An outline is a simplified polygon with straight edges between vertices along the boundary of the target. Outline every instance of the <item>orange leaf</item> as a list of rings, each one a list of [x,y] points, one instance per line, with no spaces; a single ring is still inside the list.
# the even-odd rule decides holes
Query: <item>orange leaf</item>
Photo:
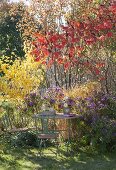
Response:
[[[110,11],[115,14],[116,14],[116,5],[114,4],[113,6],[112,4],[109,8],[109,12]]]
[[[64,65],[64,69],[66,70],[69,69],[70,65],[70,62],[66,62]]]
[[[63,64],[64,60],[62,58],[58,58],[57,60],[58,64]]]
[[[34,60],[37,62],[38,62],[42,59],[39,57],[38,57]]]
[[[54,62],[54,60],[50,59],[47,64],[47,67],[50,68]]]

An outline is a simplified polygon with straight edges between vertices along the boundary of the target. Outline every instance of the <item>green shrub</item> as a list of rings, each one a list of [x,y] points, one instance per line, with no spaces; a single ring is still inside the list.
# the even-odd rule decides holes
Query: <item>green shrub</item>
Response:
[[[17,147],[35,147],[36,148],[37,147],[38,149],[40,142],[39,138],[38,140],[36,134],[37,133],[31,132],[26,132],[22,133],[18,133],[16,136],[12,137],[11,138],[11,142],[12,146]],[[52,145],[53,145],[50,141],[46,140],[48,141],[45,141],[46,147],[48,147]]]
[[[32,146],[36,147],[37,145],[37,141],[36,143],[37,140],[36,135],[34,133],[30,132],[26,132],[22,133],[19,133],[15,136],[11,137],[11,144],[15,147],[19,147]]]
[[[105,117],[103,116],[101,117],[92,124],[91,137],[91,145],[97,148],[98,150],[103,151],[108,151],[112,150],[115,146],[116,135],[115,131],[116,133],[116,122],[112,120],[105,116]]]
[[[116,142],[115,144],[116,138],[116,99],[114,96],[101,93],[97,93],[94,99],[90,97],[85,99],[87,102],[88,100],[89,105],[87,105],[87,111],[88,112],[84,113],[82,111],[83,119],[81,122],[77,122],[77,125],[75,123],[75,129],[77,129],[77,136],[76,134],[75,136],[75,140],[73,143],[74,149],[77,147],[88,146],[90,146],[100,151],[100,152],[104,152],[113,150],[116,146]],[[82,106],[83,103],[78,103]]]

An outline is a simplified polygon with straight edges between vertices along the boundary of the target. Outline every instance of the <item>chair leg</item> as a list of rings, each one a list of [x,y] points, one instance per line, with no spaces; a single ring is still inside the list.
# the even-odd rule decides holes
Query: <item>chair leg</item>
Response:
[[[39,148],[37,156],[39,155],[41,158],[43,153],[42,150],[42,143],[43,145],[43,151],[46,147],[46,140],[44,139],[40,139]],[[56,156],[56,158],[59,153],[59,142],[56,138],[55,140],[56,148],[56,154],[55,152]]]
[[[67,154],[71,151],[69,151],[70,143],[69,138],[67,142],[66,142]]]
[[[59,145],[58,140],[56,146],[57,149],[56,154],[56,158],[58,156],[59,152]]]
[[[55,139],[56,147],[56,158],[58,156],[59,152],[59,143],[58,139]]]
[[[41,158],[42,155],[42,145],[43,141],[44,140],[40,139],[39,148],[38,154],[39,154]]]
[[[46,149],[46,140],[43,140],[43,148]]]

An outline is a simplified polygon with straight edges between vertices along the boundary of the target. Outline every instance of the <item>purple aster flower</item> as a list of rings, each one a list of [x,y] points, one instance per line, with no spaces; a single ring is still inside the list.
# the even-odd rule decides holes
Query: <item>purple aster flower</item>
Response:
[[[112,122],[112,127],[115,127],[116,129],[116,121]]]
[[[34,104],[31,100],[28,104],[29,106],[33,106]]]
[[[81,101],[83,99],[81,97],[77,97],[76,100]]]
[[[81,105],[79,104],[76,105],[78,106],[76,107],[81,108]]]
[[[101,98],[101,101],[106,101],[107,100],[107,96],[105,96]]]
[[[84,121],[85,121],[87,125],[91,125],[92,121],[91,119],[84,119]]]
[[[36,97],[36,93],[34,92],[32,93],[30,93],[31,98],[32,97]]]
[[[115,100],[116,100],[116,96],[113,96],[112,99]]]
[[[84,120],[84,115],[79,115],[80,120]]]
[[[100,105],[101,103],[101,101],[98,101],[97,104]]]
[[[56,91],[60,91],[63,90],[59,87],[56,87],[55,89]]]
[[[74,100],[70,99],[69,98],[67,102],[69,106],[73,106],[75,104]]]
[[[93,114],[92,117],[92,122],[96,123],[96,122],[99,118],[100,117],[96,114]]]
[[[99,104],[100,109],[101,108],[104,108],[105,106],[105,105],[101,103],[102,104]]]
[[[55,100],[54,99],[50,99],[50,104],[54,104],[55,102]]]
[[[91,109],[95,109],[96,105],[96,104],[92,102],[92,103],[87,106]]]
[[[85,100],[90,101],[94,100],[90,97],[86,97],[88,98],[85,98]]]
[[[80,108],[79,112],[80,110],[80,114],[81,113],[84,111]]]

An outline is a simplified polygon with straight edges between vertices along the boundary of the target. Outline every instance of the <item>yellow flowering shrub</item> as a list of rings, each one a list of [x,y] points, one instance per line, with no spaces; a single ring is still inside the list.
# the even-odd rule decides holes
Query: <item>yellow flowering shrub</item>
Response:
[[[0,77],[0,90],[1,94],[4,96],[4,100],[6,98],[12,100],[23,100],[25,96],[25,95],[38,88],[40,84],[43,80],[43,73],[40,67],[40,63],[39,62],[35,62],[32,56],[28,53],[28,55],[26,55],[26,59],[22,61],[19,59],[16,60],[13,64],[13,65],[6,64],[1,61],[0,62],[0,72],[3,72],[4,74],[4,76]]]
[[[84,99],[85,98],[89,96],[93,96],[95,91],[97,92],[101,91],[101,86],[99,82],[89,82],[84,84],[83,84],[79,86],[74,87],[73,89],[65,90],[64,92],[66,96],[73,98],[80,97]]]

